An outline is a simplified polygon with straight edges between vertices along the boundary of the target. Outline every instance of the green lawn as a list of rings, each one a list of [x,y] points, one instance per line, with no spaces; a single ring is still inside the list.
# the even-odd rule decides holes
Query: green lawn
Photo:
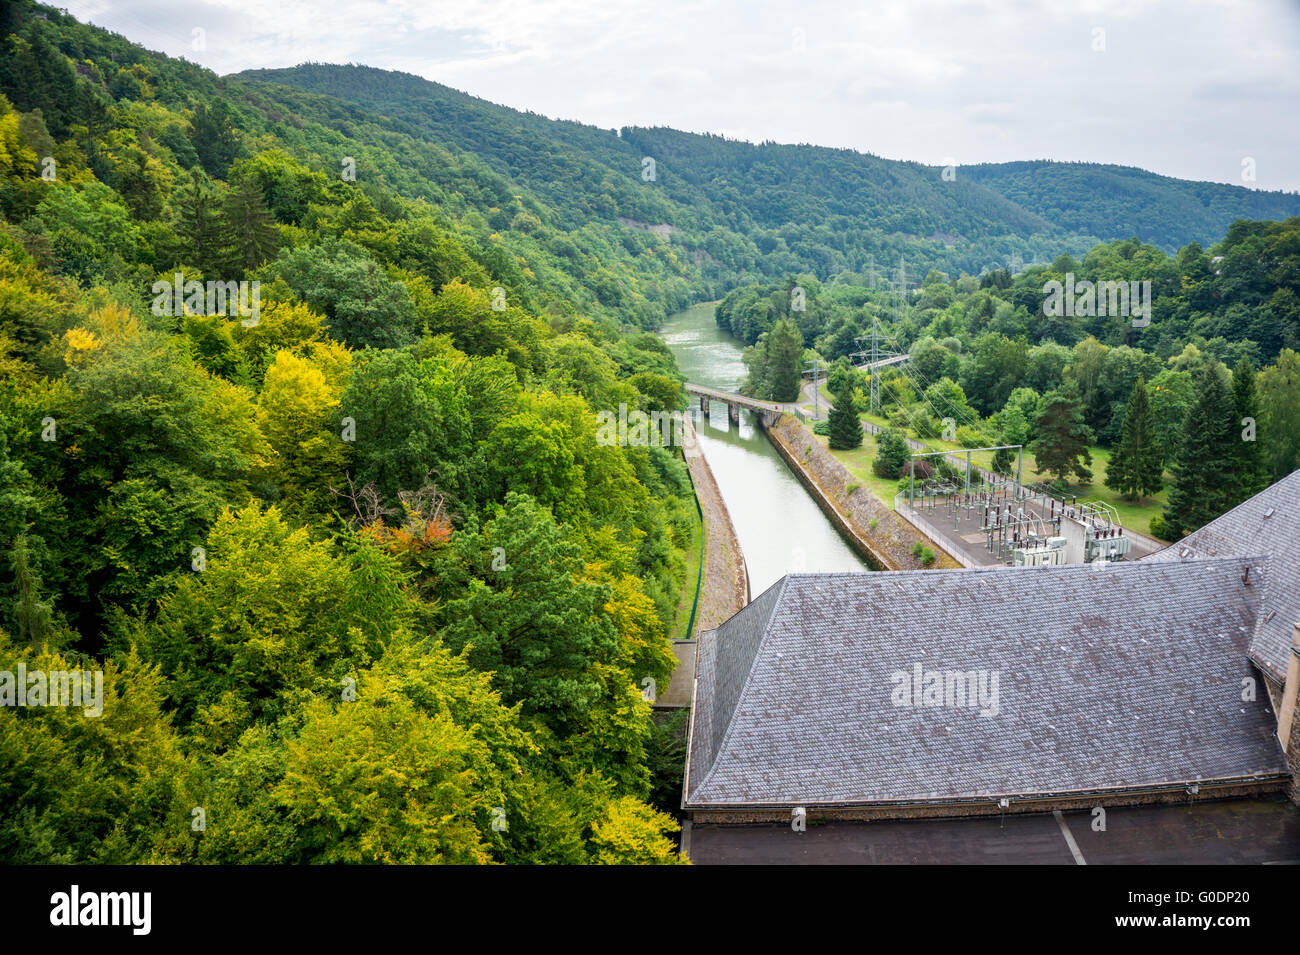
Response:
[[[701,542],[705,532],[702,520],[697,510],[692,516],[692,522],[690,536],[684,553],[685,569],[681,584],[681,593],[672,624],[666,629],[672,639],[689,639],[693,636],[690,632],[691,622],[691,610],[696,594],[697,581],[700,581],[700,570],[702,554]]]
[[[851,472],[862,488],[857,493],[861,493],[865,490],[873,494],[882,502],[892,509],[898,485],[897,480],[882,479],[874,475],[872,470],[876,449],[874,440],[864,437],[863,445],[859,448],[851,451],[834,451],[830,452]],[[828,447],[828,437],[818,435],[817,440],[824,447]]]
[[[1071,485],[1069,493],[1078,495],[1080,500],[1100,500],[1116,508],[1122,525],[1143,535],[1150,536],[1150,520],[1165,508],[1167,492],[1163,490],[1153,497],[1146,497],[1139,503],[1126,500],[1104,485],[1111,451],[1100,447],[1091,447],[1093,480],[1089,485]],[[875,455],[875,442],[871,436],[865,436],[862,448],[847,452],[837,451],[832,452],[867,489],[892,508],[898,482],[877,478],[871,470]],[[1052,476],[1038,473],[1034,456],[1026,451],[1023,458],[1022,482],[1029,483],[1052,480]],[[993,452],[976,452],[971,455],[972,462],[986,469],[991,468]],[[936,450],[965,451],[959,444],[930,439],[925,441]],[[885,416],[862,414],[861,419],[883,427],[889,424]],[[824,385],[821,389],[827,400],[832,400]],[[827,446],[828,438],[818,437],[823,446]]]

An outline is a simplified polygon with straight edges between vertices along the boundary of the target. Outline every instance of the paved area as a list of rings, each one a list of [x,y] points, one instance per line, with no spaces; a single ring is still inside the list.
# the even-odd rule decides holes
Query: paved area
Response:
[[[923,519],[912,521],[922,532],[933,538],[964,566],[971,567],[1005,565],[1005,559],[990,551],[984,534],[973,535],[964,532],[973,525],[978,530],[983,516],[962,509],[960,523],[954,522],[952,513],[948,512],[945,499],[941,499],[936,508],[931,509],[927,502],[918,499],[916,512],[908,511],[905,499],[896,499],[896,510],[911,521],[915,515]],[[1124,536],[1129,538],[1132,548],[1126,560],[1138,560],[1165,547],[1163,543],[1125,528]],[[1047,517],[1051,514],[1048,502],[1040,498],[1016,503],[1034,517]],[[805,381],[798,407],[807,417],[811,417],[813,389],[812,381]],[[964,471],[966,463],[964,452],[952,452],[947,455],[948,461],[960,471]],[[997,475],[972,463],[972,473],[979,473],[986,481],[997,482]],[[832,404],[825,396],[819,396],[818,404],[821,417],[825,417]],[[872,422],[863,421],[863,430],[869,438],[882,429]],[[928,445],[916,439],[906,438],[908,445],[918,451],[927,450]]]
[[[668,687],[658,693],[653,704],[654,708],[666,709],[690,707],[696,667],[696,660],[698,640],[674,640],[672,650],[678,662],[671,676]]]
[[[944,546],[960,549],[966,566],[989,566],[1006,563],[995,550],[989,550],[990,535],[981,529],[984,521],[984,503],[978,500],[971,506],[962,505],[961,495],[946,496],[935,499],[918,499],[914,510],[908,506],[905,493],[895,499],[896,510],[926,532],[937,532]],[[1023,511],[1027,518],[1043,521],[1032,526],[1036,534],[1045,531],[1051,535],[1049,519],[1061,512],[1061,505],[1046,501],[1041,496],[1021,501],[1011,501],[1012,512]],[[1125,530],[1123,535],[1130,540],[1130,550],[1125,560],[1138,560],[1165,546],[1150,538]],[[993,495],[994,509],[1006,509],[1007,495]],[[998,538],[994,533],[992,540],[996,549]],[[1021,528],[1022,537],[1027,528]]]
[[[1073,812],[952,820],[813,823],[803,834],[792,831],[788,824],[725,826],[696,823],[691,830],[689,855],[695,864],[863,864],[926,865],[1001,864],[1080,865],[1135,864],[1300,864],[1300,809],[1279,798],[1206,803],[1195,805],[1107,809],[1105,832],[1094,831],[1090,812]]]

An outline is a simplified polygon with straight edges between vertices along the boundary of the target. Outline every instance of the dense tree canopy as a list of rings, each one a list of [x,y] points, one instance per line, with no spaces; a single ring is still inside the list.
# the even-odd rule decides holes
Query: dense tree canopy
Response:
[[[471,158],[436,151],[430,168],[378,173],[363,137],[351,141],[315,106],[296,127],[262,96],[44,10],[5,39],[0,95],[0,615],[0,668],[93,669],[104,676],[103,714],[0,706],[0,856],[19,862],[676,862],[674,819],[648,801],[670,791],[681,754],[665,760],[642,681],[668,684],[692,526],[691,486],[676,448],[599,445],[595,411],[613,406],[677,411],[684,402],[673,357],[656,337],[631,333],[687,298],[687,269],[648,237],[611,247],[608,233],[566,238],[543,208]],[[39,156],[54,156],[58,175],[42,179]],[[340,156],[357,159],[357,176],[343,175]],[[506,200],[524,204],[498,222]]]
[[[686,401],[671,350],[650,331],[681,306],[718,299],[717,320],[746,343],[750,393],[781,402],[797,399],[807,357],[831,361],[836,444],[857,446],[867,342],[912,358],[907,368],[872,369],[891,428],[877,440],[890,471],[909,457],[903,429],[930,437],[952,427],[963,444],[1030,443],[1061,477],[1085,475],[1092,437],[1109,446],[1136,433],[1174,469],[1168,524],[1188,530],[1230,505],[1235,471],[1260,481],[1300,466],[1300,219],[1259,222],[1300,212],[1295,198],[1058,165],[988,169],[946,184],[929,168],[841,150],[745,143],[660,129],[602,130],[505,110],[407,75],[315,65],[227,77],[147,51],[57,10],[20,0],[4,7],[0,65],[0,669],[89,670],[103,675],[103,712],[0,706],[0,858],[18,863],[240,862],[671,863],[682,755],[672,732],[656,726],[642,686],[667,682],[690,594],[685,551],[697,534],[691,483],[676,447],[612,445],[597,439],[598,412],[681,410]],[[1150,315],[1048,315],[1043,286],[1064,281],[1151,283]],[[1061,193],[1101,188],[1173,210],[1136,239],[1097,210],[1055,215]],[[1238,441],[1244,417],[1257,418],[1257,443]],[[658,160],[654,182],[640,176],[644,156]],[[1136,395],[1150,393],[1149,433]]]

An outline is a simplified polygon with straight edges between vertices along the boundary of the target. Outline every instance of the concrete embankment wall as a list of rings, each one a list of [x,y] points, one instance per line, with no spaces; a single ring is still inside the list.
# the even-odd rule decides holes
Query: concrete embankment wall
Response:
[[[689,468],[703,516],[706,540],[703,577],[693,636],[704,630],[714,629],[746,606],[750,598],[748,573],[739,541],[712,471],[697,440],[691,419],[687,415],[685,425],[687,431],[684,457]]]
[[[864,560],[874,569],[894,570],[923,569],[924,565],[910,553],[918,541],[936,552],[935,568],[955,568],[963,566],[937,542],[926,536],[879,500],[867,489],[859,487],[850,492],[846,489],[858,479],[816,439],[814,434],[788,413],[766,431],[772,443],[816,502]]]

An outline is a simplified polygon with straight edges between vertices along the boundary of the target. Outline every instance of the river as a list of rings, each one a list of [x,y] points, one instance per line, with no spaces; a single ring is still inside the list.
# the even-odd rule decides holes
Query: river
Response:
[[[747,411],[741,411],[739,427],[729,421],[725,404],[713,402],[706,425],[696,402],[691,405],[701,446],[712,470],[728,510],[746,561],[753,598],[790,572],[860,571],[869,569],[841,537],[801,485]],[[679,369],[692,383],[735,392],[747,373],[741,359],[743,343],[716,326],[713,303],[704,303],[670,316],[660,333],[674,354]]]

